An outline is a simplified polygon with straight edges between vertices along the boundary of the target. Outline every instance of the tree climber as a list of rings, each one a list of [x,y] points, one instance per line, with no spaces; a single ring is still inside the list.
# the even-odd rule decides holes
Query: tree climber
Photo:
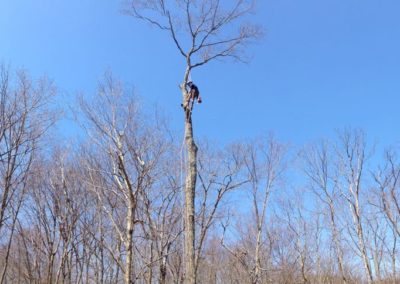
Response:
[[[186,92],[188,96],[186,102],[183,104],[180,105],[185,109],[183,110],[187,110],[187,107],[189,107],[189,110],[192,111],[195,99],[196,101],[196,98],[199,104],[202,103],[202,99],[201,99],[198,87],[191,81],[190,81],[185,85],[190,88],[189,89],[188,91],[186,87]]]
[[[193,108],[194,102],[197,98],[198,103],[200,104],[202,101],[202,99],[201,99],[198,87],[191,81],[190,80],[187,84],[188,88],[189,86],[189,92],[188,90],[189,96],[189,106],[191,101],[191,105],[190,107],[191,111]]]

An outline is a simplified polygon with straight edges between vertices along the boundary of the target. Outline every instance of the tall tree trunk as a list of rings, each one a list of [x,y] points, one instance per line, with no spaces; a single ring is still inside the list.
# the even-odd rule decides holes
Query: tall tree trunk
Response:
[[[125,243],[126,255],[124,278],[125,284],[129,284],[133,283],[132,277],[133,267],[133,234],[135,222],[135,217],[137,203],[136,194],[131,182],[125,166],[125,160],[123,152],[123,148],[121,140],[118,138],[117,142],[118,160],[118,167],[123,177],[124,183],[123,187],[119,182],[119,185],[123,191],[125,190],[127,197],[127,204],[126,227],[126,234],[124,242]],[[140,188],[139,183],[136,187]]]
[[[189,105],[189,96],[186,89],[186,84],[187,84],[190,71],[189,66],[186,71],[184,81],[181,86],[181,90],[183,95],[183,103],[185,115],[185,142],[187,150],[187,155],[188,159],[187,164],[187,170],[185,184],[185,212],[184,216],[185,220],[185,226],[184,230],[185,234],[185,244],[184,248],[185,264],[185,283],[190,284],[196,283],[195,262],[195,224],[194,220],[195,212],[195,193],[197,173],[197,151],[198,149],[194,141],[192,122],[192,111]],[[190,61],[187,65],[190,66]]]
[[[167,269],[167,257],[165,254],[163,257],[162,255],[162,260],[160,262],[159,269],[160,273],[159,278],[159,282],[160,284],[164,284],[166,283]]]
[[[356,210],[357,214],[357,232],[359,243],[359,245],[364,265],[365,270],[368,278],[367,279],[367,283],[369,284],[374,282],[372,271],[368,256],[367,255],[367,251],[364,236],[363,228],[361,224],[358,206],[358,202],[357,204]]]
[[[197,174],[197,147],[194,141],[193,136],[191,117],[190,116],[185,125],[186,133],[185,138],[188,154],[188,172],[186,177],[185,192],[185,251],[186,273],[185,282],[192,284],[196,283],[195,270],[195,224],[194,220],[195,210],[195,190]]]
[[[1,276],[0,278],[0,282],[1,284],[5,282],[6,274],[8,266],[9,257],[10,255],[10,251],[12,243],[17,220],[19,212],[22,203],[22,199],[24,194],[23,192],[21,197],[20,197],[18,205],[15,213],[14,214],[11,230],[10,235],[7,246],[6,255],[4,260],[4,264]]]
[[[258,226],[257,231],[257,235],[255,253],[255,259],[254,257],[255,262],[254,273],[253,277],[252,284],[256,284],[259,283],[260,279],[261,265],[261,260],[260,256],[261,244],[262,224],[259,223]]]
[[[126,236],[125,245],[127,253],[126,257],[125,272],[124,279],[125,277],[125,284],[129,284],[133,283],[132,280],[132,271],[133,249],[133,234],[135,207],[135,198],[132,192],[129,193],[128,213],[126,219]]]
[[[150,256],[147,274],[147,277],[146,284],[152,284],[153,274],[153,264],[154,260],[153,249],[153,241],[150,241],[149,248],[149,252]]]
[[[334,248],[338,264],[339,269],[343,283],[343,284],[347,284],[347,279],[343,261],[343,251],[341,245],[340,246],[339,234],[335,219],[335,211],[333,203],[333,200],[329,197],[330,220],[330,224],[332,233],[332,237],[334,245]]]
[[[10,195],[11,186],[10,182],[11,176],[9,173],[9,171],[7,171],[6,176],[4,179],[4,186],[2,198],[1,202],[0,213],[0,231],[1,231],[5,217],[5,213],[8,201],[9,193]]]

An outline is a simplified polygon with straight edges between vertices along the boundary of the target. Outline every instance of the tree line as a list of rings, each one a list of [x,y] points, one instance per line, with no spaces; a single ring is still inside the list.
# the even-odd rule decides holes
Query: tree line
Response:
[[[2,67],[0,86],[0,283],[185,283],[184,222],[184,194],[186,164],[181,140],[157,112],[145,112],[136,96],[110,75],[106,75],[93,99],[80,98],[76,113],[81,137],[74,145],[61,145],[55,142],[53,127],[59,116],[53,107],[55,88],[47,79],[33,81],[25,72],[14,72]],[[294,147],[271,136],[235,142],[223,147],[206,141],[199,141],[194,223],[196,228],[194,259],[195,281],[199,283],[398,283],[398,256],[400,229],[399,185],[400,165],[397,147],[389,147],[382,153],[374,150],[374,145],[369,145],[365,134],[359,130],[343,130],[335,138],[310,143],[301,147]]]

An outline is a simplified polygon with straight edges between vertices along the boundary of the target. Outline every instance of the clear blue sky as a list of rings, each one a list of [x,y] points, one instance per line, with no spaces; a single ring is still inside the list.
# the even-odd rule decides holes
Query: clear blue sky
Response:
[[[194,72],[193,80],[198,83],[204,102],[195,112],[196,134],[225,143],[240,138],[261,135],[271,131],[284,140],[299,144],[321,137],[330,136],[334,130],[346,127],[359,127],[364,129],[370,138],[377,139],[385,145],[399,142],[400,102],[400,0],[259,0],[258,12],[254,19],[265,27],[266,33],[262,40],[248,49],[254,60],[248,65],[216,62]],[[179,106],[181,98],[177,87],[181,80],[184,72],[182,59],[167,35],[119,12],[120,1],[92,0],[0,0],[0,61],[26,69],[35,77],[45,74],[54,80],[62,96],[72,98],[79,92],[93,93],[98,81],[106,70],[110,70],[129,85],[134,87],[148,105],[156,103],[164,108],[172,120],[174,129],[182,129],[182,113]]]

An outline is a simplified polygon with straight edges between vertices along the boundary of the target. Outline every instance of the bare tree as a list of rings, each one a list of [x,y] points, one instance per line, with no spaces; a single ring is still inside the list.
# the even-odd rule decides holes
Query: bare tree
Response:
[[[391,269],[391,277],[395,283],[396,282],[397,274],[397,243],[400,236],[400,203],[399,188],[400,166],[398,160],[396,151],[393,148],[385,152],[384,165],[374,172],[373,176],[376,186],[376,200],[375,204],[389,224],[392,237],[387,237],[387,241],[383,243],[390,257]]]
[[[195,271],[197,275],[203,256],[203,250],[206,244],[207,238],[216,221],[228,217],[228,213],[221,211],[221,207],[224,206],[224,202],[228,194],[248,183],[247,177],[242,177],[243,160],[239,158],[240,153],[238,153],[236,147],[230,146],[225,150],[215,150],[211,147],[204,147],[201,148],[199,159],[199,174],[200,185],[197,194],[198,200],[196,222],[198,225],[198,233],[196,245],[195,266]],[[227,211],[227,205],[225,205],[225,211]],[[203,144],[208,146],[207,142]]]
[[[311,230],[311,224],[306,220],[311,219],[309,215],[304,208],[303,203],[305,203],[301,200],[293,198],[288,200],[285,206],[284,210],[286,214],[285,223],[286,222],[290,231],[292,232],[294,249],[297,255],[298,264],[302,281],[303,284],[310,283],[311,279],[309,270],[311,270],[311,252],[311,241],[314,242],[314,240],[310,232]]]
[[[249,261],[244,261],[242,253],[238,254],[225,246],[246,268],[252,283],[262,283],[265,278],[263,276],[268,269],[262,265],[262,253],[265,240],[263,239],[266,234],[267,226],[267,210],[269,206],[272,191],[277,188],[282,180],[283,175],[287,165],[285,160],[286,150],[286,146],[276,141],[271,135],[268,139],[253,141],[239,147],[240,155],[243,160],[245,170],[245,174],[250,182],[249,193],[251,200],[254,223],[252,223],[251,234],[254,238],[252,247],[247,249],[251,249],[245,253]]]
[[[139,221],[136,218],[137,197],[139,188],[135,186],[135,180],[131,181],[131,177],[128,171],[126,163],[126,150],[125,137],[128,124],[128,119],[131,120],[131,127],[135,124],[133,116],[137,109],[132,103],[125,105],[121,98],[123,94],[122,86],[115,84],[114,80],[111,76],[106,78],[106,83],[99,86],[99,100],[95,101],[90,104],[84,101],[81,102],[82,111],[86,115],[88,122],[87,131],[92,141],[97,144],[106,155],[93,156],[92,160],[88,161],[89,177],[89,181],[98,196],[99,200],[113,224],[118,237],[125,247],[126,252],[125,265],[122,264],[122,258],[119,256],[115,258],[118,264],[125,273],[125,283],[132,283],[133,255],[133,238],[134,224]],[[119,198],[126,208],[126,225],[121,227],[116,205]],[[130,159],[135,165],[139,158],[134,156]],[[142,173],[140,164],[138,168],[140,174]],[[108,194],[108,191],[113,192],[113,194]],[[100,173],[105,172],[104,176]],[[97,159],[102,157],[101,161]],[[109,248],[110,253],[113,250]]]
[[[333,160],[329,145],[325,142],[319,143],[321,144],[313,145],[303,152],[302,156],[304,160],[304,171],[310,182],[310,186],[313,192],[321,203],[326,212],[333,245],[335,251],[336,259],[343,283],[348,283],[343,257],[343,247],[341,237],[341,231],[338,222],[339,215],[338,213],[337,202],[340,198],[339,189],[336,183],[335,171],[332,169],[334,160]]]
[[[365,226],[363,213],[363,205],[362,201],[364,188],[363,181],[364,170],[369,153],[367,153],[365,137],[361,131],[356,130],[354,131],[344,131],[340,136],[340,142],[337,148],[338,162],[338,176],[341,176],[343,180],[340,183],[341,194],[347,202],[352,218],[352,225],[347,228],[354,228],[357,250],[361,257],[368,283],[372,283],[374,278],[370,262],[366,240]],[[351,232],[349,237],[352,237]]]
[[[158,283],[168,283],[169,278],[168,273],[169,264],[171,256],[176,256],[180,251],[179,241],[182,235],[181,216],[182,211],[181,204],[181,186],[179,181],[180,169],[177,152],[180,150],[172,144],[168,145],[169,152],[160,162],[159,173],[155,182],[155,186],[143,193],[143,218],[145,221],[142,226],[144,235],[148,240],[149,252],[144,254],[146,259],[144,266],[147,273],[147,279],[146,283],[152,283],[153,279],[153,275],[157,275]],[[153,274],[153,266],[157,266],[158,272]]]
[[[241,21],[254,9],[254,1],[242,0],[236,0],[228,4],[217,0],[203,0],[199,1],[185,0],[174,1],[162,0],[128,0],[124,10],[130,15],[169,33],[172,41],[185,61],[186,67],[180,88],[182,93],[182,104],[185,115],[185,141],[187,149],[187,168],[185,186],[185,242],[184,251],[186,267],[185,272],[186,283],[196,283],[195,252],[195,196],[197,172],[197,146],[194,140],[192,119],[193,101],[190,106],[191,95],[187,88],[190,74],[193,69],[204,65],[213,60],[229,57],[239,60],[243,60],[243,48],[252,40],[260,35],[260,29],[254,25],[246,24]]]
[[[55,121],[53,113],[49,111],[50,98],[55,94],[54,88],[48,80],[44,79],[39,80],[38,84],[33,84],[24,71],[17,72],[17,76],[13,76],[3,64],[0,68],[0,236],[8,236],[4,231],[4,225],[11,220],[10,229],[10,237],[8,241],[8,248],[1,274],[0,283],[4,282],[7,269],[7,264],[13,235],[17,221],[17,216],[20,211],[22,199],[24,198],[26,191],[27,181],[31,173],[30,169],[40,146],[40,140],[43,136],[45,132]]]
[[[30,183],[31,189],[28,194],[28,204],[25,209],[24,216],[29,225],[25,225],[21,230],[22,238],[22,243],[27,243],[26,250],[27,261],[31,263],[31,259],[36,259],[35,263],[39,263],[42,265],[37,265],[31,270],[30,277],[31,281],[43,278],[48,282],[79,282],[74,277],[79,274],[73,274],[75,265],[81,265],[80,260],[79,243],[81,242],[80,235],[80,227],[78,223],[84,211],[82,203],[84,202],[83,194],[76,174],[77,168],[73,166],[71,160],[67,161],[67,155],[59,151],[55,151],[53,157],[48,160],[43,158],[39,161],[35,161],[35,177],[31,179]]]
[[[85,128],[90,138],[91,146],[88,150],[88,158],[87,162],[88,176],[86,181],[96,195],[101,205],[112,224],[117,237],[124,246],[125,254],[114,255],[116,261],[124,273],[125,283],[133,283],[135,278],[134,271],[135,260],[134,255],[135,248],[134,239],[135,226],[144,222],[143,214],[139,214],[138,210],[143,208],[143,196],[146,196],[145,192],[151,188],[155,181],[154,174],[160,159],[167,148],[165,141],[161,138],[161,131],[149,125],[139,113],[138,103],[134,98],[124,91],[121,84],[116,81],[111,75],[107,75],[104,83],[99,86],[99,98],[89,103],[82,101],[81,108],[86,117]],[[115,249],[108,247],[110,254],[115,254]],[[125,225],[121,224],[125,218]]]

